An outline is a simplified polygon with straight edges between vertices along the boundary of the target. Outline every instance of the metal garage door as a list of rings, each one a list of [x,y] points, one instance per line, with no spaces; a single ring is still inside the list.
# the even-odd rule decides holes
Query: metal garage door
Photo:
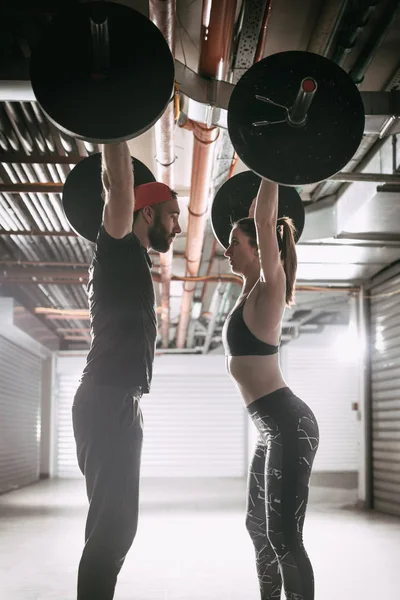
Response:
[[[163,366],[162,357],[157,358],[151,393],[143,397],[141,406],[144,420],[144,441],[142,459],[142,477],[243,477],[247,468],[247,415],[228,376],[224,372],[223,360],[220,368],[210,368],[213,357],[177,356],[170,357],[167,366]],[[80,475],[76,460],[71,418],[71,409],[73,398],[84,363],[84,358],[58,356],[56,393],[57,421],[56,474],[61,477],[74,477]],[[214,357],[218,362],[222,357]]]
[[[338,363],[332,354],[330,329],[336,329],[327,327],[323,333],[316,335],[302,335],[298,340],[283,347],[282,352],[284,376],[292,390],[310,406],[318,421],[320,433],[320,443],[313,467],[314,472],[358,472],[358,449],[356,413],[352,409],[352,404],[357,401],[358,385],[358,377],[353,364]]]
[[[372,419],[372,496],[373,508],[389,514],[400,515],[400,298],[399,294],[400,286],[400,274],[392,274],[391,279],[380,280],[370,289],[371,323],[371,391]]]
[[[0,337],[0,493],[8,491],[29,484],[39,479],[40,451],[40,419],[42,362],[40,358],[23,349],[1,336]]]

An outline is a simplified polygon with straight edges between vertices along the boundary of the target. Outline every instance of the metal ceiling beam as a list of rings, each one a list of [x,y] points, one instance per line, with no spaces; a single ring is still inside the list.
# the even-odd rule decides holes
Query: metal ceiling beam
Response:
[[[227,112],[230,98],[235,84],[208,78],[197,73],[175,59],[175,79],[178,85],[181,99],[181,111],[188,118],[199,123],[205,124],[209,127],[216,126],[227,128]],[[386,120],[394,117],[396,121],[393,129],[385,134],[400,132],[399,120],[400,114],[400,90],[395,90],[388,92],[360,92],[364,104],[366,119],[365,131],[369,133],[379,133],[387,127]],[[30,81],[20,80],[0,80],[0,102],[10,101],[31,102],[36,102]]]
[[[43,261],[37,260],[38,261],[18,260],[0,260],[0,266],[17,267],[33,266],[40,267],[68,267],[89,268],[90,263],[75,262]]]
[[[322,4],[319,15],[308,45],[306,49],[307,51],[319,54],[325,56],[329,54],[330,48],[335,36],[348,2],[348,0],[325,0]]]
[[[400,174],[376,173],[355,172],[340,172],[330,177],[327,181],[331,180],[345,182],[364,182],[362,181],[382,183],[400,184]],[[0,184],[0,193],[4,192],[9,193],[35,193],[39,192],[44,193],[62,193],[64,183],[60,182],[39,183],[33,182],[28,183],[10,183]]]
[[[330,180],[345,182],[372,182],[383,183],[400,184],[400,173],[396,174],[379,173],[357,172],[340,172],[330,177],[327,181]]]
[[[72,231],[52,231],[30,230],[13,230],[7,231],[0,228],[0,236],[14,236],[31,237],[35,236],[40,237],[77,237],[76,233]]]
[[[386,142],[386,139],[383,137],[379,137],[367,151],[358,162],[355,168],[359,172],[367,168],[375,156],[381,149]],[[313,191],[311,197],[312,202],[315,202],[324,196],[330,195],[324,191],[330,186],[327,182],[321,182]],[[341,186],[338,192],[339,196],[343,195],[351,186],[351,183],[346,183]]]
[[[74,165],[86,158],[86,156],[72,155],[35,154],[28,155],[20,152],[16,153],[8,152],[4,152],[0,152],[0,163],[33,164],[63,164],[67,165],[72,164]]]
[[[6,192],[9,193],[55,193],[59,194],[62,193],[64,183],[60,182],[50,182],[42,183],[30,182],[28,183],[0,183],[0,193]]]
[[[31,277],[52,278],[61,278],[78,279],[83,277],[87,279],[88,275],[88,271],[87,268],[78,268],[74,269],[68,268],[57,268],[59,269],[40,267],[12,267],[2,269],[2,277],[23,277],[27,278]]]

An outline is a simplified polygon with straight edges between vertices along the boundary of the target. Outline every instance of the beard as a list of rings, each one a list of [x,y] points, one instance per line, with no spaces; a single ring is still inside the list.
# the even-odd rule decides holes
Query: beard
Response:
[[[170,247],[170,240],[173,236],[169,233],[161,222],[159,215],[156,213],[153,225],[149,227],[148,234],[148,238],[152,249],[161,253],[164,253],[168,251]]]

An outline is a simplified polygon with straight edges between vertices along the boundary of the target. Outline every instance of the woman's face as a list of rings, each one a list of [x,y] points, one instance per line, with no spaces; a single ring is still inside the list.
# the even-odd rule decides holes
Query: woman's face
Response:
[[[229,245],[224,254],[228,258],[233,273],[240,275],[244,275],[248,270],[250,265],[253,265],[255,260],[259,262],[257,248],[250,245],[248,236],[236,225],[232,230],[230,236]]]

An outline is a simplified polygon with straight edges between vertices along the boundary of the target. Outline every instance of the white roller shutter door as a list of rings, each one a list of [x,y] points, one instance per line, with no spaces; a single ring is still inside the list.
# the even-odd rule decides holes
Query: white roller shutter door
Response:
[[[39,479],[40,453],[40,420],[42,362],[41,358],[27,351],[0,335],[0,493],[8,491],[29,484]]]
[[[400,516],[400,299],[398,294],[400,287],[400,274],[395,274],[390,279],[371,287],[370,296],[371,357],[372,458],[372,502],[373,508],[386,513]]]
[[[300,337],[298,343],[292,342],[285,346],[283,352],[283,369],[286,380],[294,393],[307,403],[313,411],[319,423],[320,435],[320,443],[314,464],[314,472],[358,472],[358,432],[356,412],[352,411],[352,403],[358,401],[358,378],[355,366],[351,363],[339,362],[334,351],[335,335],[340,333],[335,329],[327,327],[322,334],[305,334]]]
[[[232,383],[224,373],[196,373],[184,368],[186,361],[182,361],[182,373],[160,374],[155,376],[151,394],[143,399],[142,406],[145,428],[145,434],[143,452],[143,474],[148,476],[195,477],[240,477],[245,475],[245,432],[247,424],[247,416],[234,392]]]
[[[55,459],[54,470],[55,475],[61,477],[77,477],[81,474],[77,463],[75,443],[72,424],[72,407],[73,401],[86,360],[86,353],[79,356],[58,355],[56,362],[55,393],[55,401],[54,403],[55,415],[54,421],[56,428],[54,439],[55,444],[54,455]]]
[[[143,397],[141,404],[144,421],[144,439],[142,459],[142,477],[244,477],[247,469],[247,416],[233,384],[225,372],[223,357],[219,356],[176,355],[156,357],[151,393]],[[57,359],[56,410],[57,431],[56,440],[56,474],[61,477],[74,477],[80,475],[76,459],[71,417],[72,402],[86,357],[70,357],[61,354]]]

